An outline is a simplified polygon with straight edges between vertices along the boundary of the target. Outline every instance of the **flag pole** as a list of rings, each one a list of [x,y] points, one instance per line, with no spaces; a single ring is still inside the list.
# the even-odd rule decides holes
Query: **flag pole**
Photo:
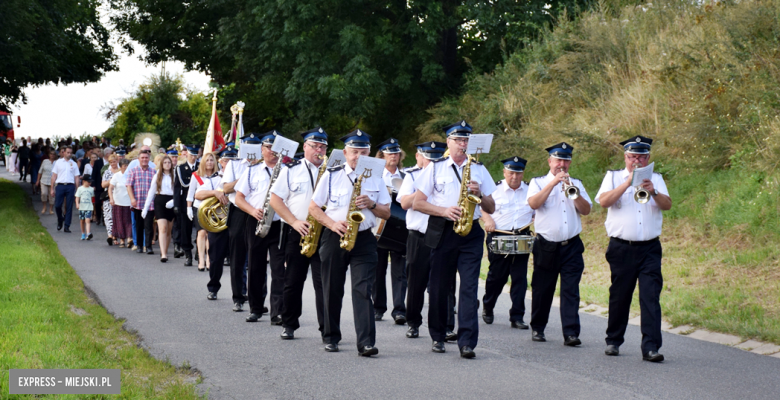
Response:
[[[218,89],[215,88],[214,91],[212,101],[212,112],[206,136],[204,148],[204,155],[209,152],[213,152],[214,150],[215,119],[216,113],[217,93]]]

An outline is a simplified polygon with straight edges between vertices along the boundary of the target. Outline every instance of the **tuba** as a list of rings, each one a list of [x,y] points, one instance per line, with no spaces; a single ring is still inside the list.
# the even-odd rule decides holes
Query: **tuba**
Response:
[[[227,228],[228,210],[228,205],[224,205],[215,197],[209,197],[209,198],[201,202],[197,215],[199,224],[207,231],[213,233],[221,232]]]
[[[354,185],[353,193],[351,198],[349,210],[347,215],[348,229],[344,236],[340,238],[340,247],[346,251],[350,251],[354,248],[360,224],[365,220],[365,216],[361,213],[356,204],[356,199],[361,191],[363,179],[371,177],[371,170],[367,169],[356,181]]]
[[[258,224],[255,233],[256,236],[263,238],[267,236],[271,228],[275,212],[270,204],[271,193],[271,188],[275,182],[281,170],[282,163],[282,159],[280,156],[277,163],[273,169],[269,185],[263,205],[263,215],[262,219]]]
[[[474,215],[476,206],[481,203],[481,199],[475,195],[469,193],[468,184],[470,181],[472,157],[467,155],[468,159],[466,164],[463,168],[463,171],[461,179],[461,188],[460,195],[457,206],[461,208],[461,215],[459,219],[454,222],[454,231],[461,236],[465,237],[469,234],[472,228]]]
[[[313,256],[317,250],[319,240],[323,227],[310,213],[305,220],[310,224],[309,233],[300,238],[301,254],[309,258]],[[323,155],[318,155],[318,158],[323,160],[322,164],[319,169],[318,176],[315,184],[315,188],[327,168],[327,156]],[[326,205],[321,208],[325,211]]]

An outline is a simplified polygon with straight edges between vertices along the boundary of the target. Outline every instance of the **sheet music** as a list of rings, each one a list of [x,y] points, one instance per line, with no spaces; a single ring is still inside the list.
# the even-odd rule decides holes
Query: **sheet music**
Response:
[[[258,159],[262,158],[262,144],[241,144],[239,151],[239,159],[245,159],[249,160]]]
[[[327,163],[328,168],[329,168],[343,164],[346,160],[342,150],[340,149],[333,149]]]
[[[469,154],[485,153],[489,153],[493,138],[494,134],[471,134],[469,137],[469,141],[466,153]]]
[[[382,174],[385,166],[386,160],[368,156],[360,156],[357,163],[355,171],[358,176],[362,175],[364,171],[371,170],[371,176],[367,179],[379,179],[381,182],[381,186],[384,187],[384,183],[382,179]]]
[[[286,138],[282,136],[276,136],[273,144],[271,148],[272,152],[291,158],[293,158],[297,150],[299,143],[290,139]]]
[[[633,171],[632,186],[636,187],[641,185],[644,179],[650,180],[652,178],[654,167],[654,162],[645,167],[638,168]]]

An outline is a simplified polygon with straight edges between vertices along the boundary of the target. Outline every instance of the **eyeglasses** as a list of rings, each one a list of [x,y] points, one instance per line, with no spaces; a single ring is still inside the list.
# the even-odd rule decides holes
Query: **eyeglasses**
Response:
[[[626,156],[631,159],[641,159],[639,160],[645,159],[649,157],[649,154],[636,154],[626,153]]]
[[[318,144],[306,143],[306,145],[307,145],[313,149],[318,151],[322,151],[327,150],[327,145],[322,144]]]
[[[449,138],[455,142],[461,144],[468,143],[469,139],[467,138]]]

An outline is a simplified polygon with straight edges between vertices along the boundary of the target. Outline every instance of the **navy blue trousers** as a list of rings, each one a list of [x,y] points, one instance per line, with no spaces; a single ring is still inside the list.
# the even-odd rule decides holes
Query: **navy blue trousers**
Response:
[[[579,285],[584,267],[583,256],[584,246],[578,235],[570,239],[566,245],[558,242],[550,242],[537,234],[532,252],[534,256],[534,271],[532,277],[532,316],[530,326],[535,331],[544,332],[549,319],[549,315],[559,275],[561,280],[560,297],[560,311],[563,336],[579,336],[581,327],[578,313],[580,297],[579,292]]]
[[[487,315],[493,315],[492,311],[510,276],[512,278],[510,290],[510,298],[512,302],[512,306],[509,311],[510,321],[523,321],[525,310],[525,297],[527,289],[527,266],[529,258],[529,254],[512,255],[494,254],[488,251],[488,259],[490,263],[485,285],[485,294],[483,297],[483,302],[484,310]],[[493,234],[488,234],[486,241],[488,244],[492,241]]]
[[[218,292],[221,287],[221,280],[223,273],[224,265],[224,261],[229,251],[229,233],[226,229],[222,231],[214,233],[212,232],[208,232],[208,240],[209,246],[208,253],[210,262],[209,269],[209,275],[210,279],[207,285],[208,292]]]
[[[428,317],[430,337],[435,341],[444,341],[448,324],[448,308],[452,309],[448,298],[458,272],[460,279],[458,309],[458,348],[465,346],[476,348],[478,340],[478,284],[483,248],[484,232],[477,220],[473,225],[471,232],[467,236],[463,237],[454,232],[452,222],[446,222],[438,247],[431,251],[430,260],[430,292]]]
[[[55,210],[58,221],[58,223],[64,223],[65,228],[69,228],[71,224],[73,205],[75,201],[75,184],[64,185],[58,184],[55,187]],[[64,217],[62,209],[64,201],[66,206],[66,211]]]
[[[376,279],[374,287],[373,299],[375,310],[378,314],[384,314],[387,310],[387,299],[386,276],[388,264],[388,257],[390,260],[391,287],[393,299],[393,308],[391,314],[394,318],[397,315],[406,315],[406,310],[405,299],[407,290],[406,255],[393,251],[377,248],[378,260],[376,271]]]
[[[660,241],[656,240],[639,244],[629,244],[612,238],[610,242],[606,254],[606,259],[610,265],[611,279],[608,322],[606,344],[620,346],[624,341],[624,336],[629,318],[629,314],[633,293],[638,281],[639,287],[639,298],[641,314],[641,324],[642,340],[641,347],[643,354],[652,351],[658,351],[662,344],[660,295],[663,285],[663,280],[661,268],[662,248]]]
[[[229,242],[230,270],[232,294],[232,299],[234,303],[244,303],[247,290],[246,278],[247,250],[247,239],[246,232],[248,215],[243,211],[231,203],[229,207],[228,222]],[[263,299],[266,296],[262,295]]]

